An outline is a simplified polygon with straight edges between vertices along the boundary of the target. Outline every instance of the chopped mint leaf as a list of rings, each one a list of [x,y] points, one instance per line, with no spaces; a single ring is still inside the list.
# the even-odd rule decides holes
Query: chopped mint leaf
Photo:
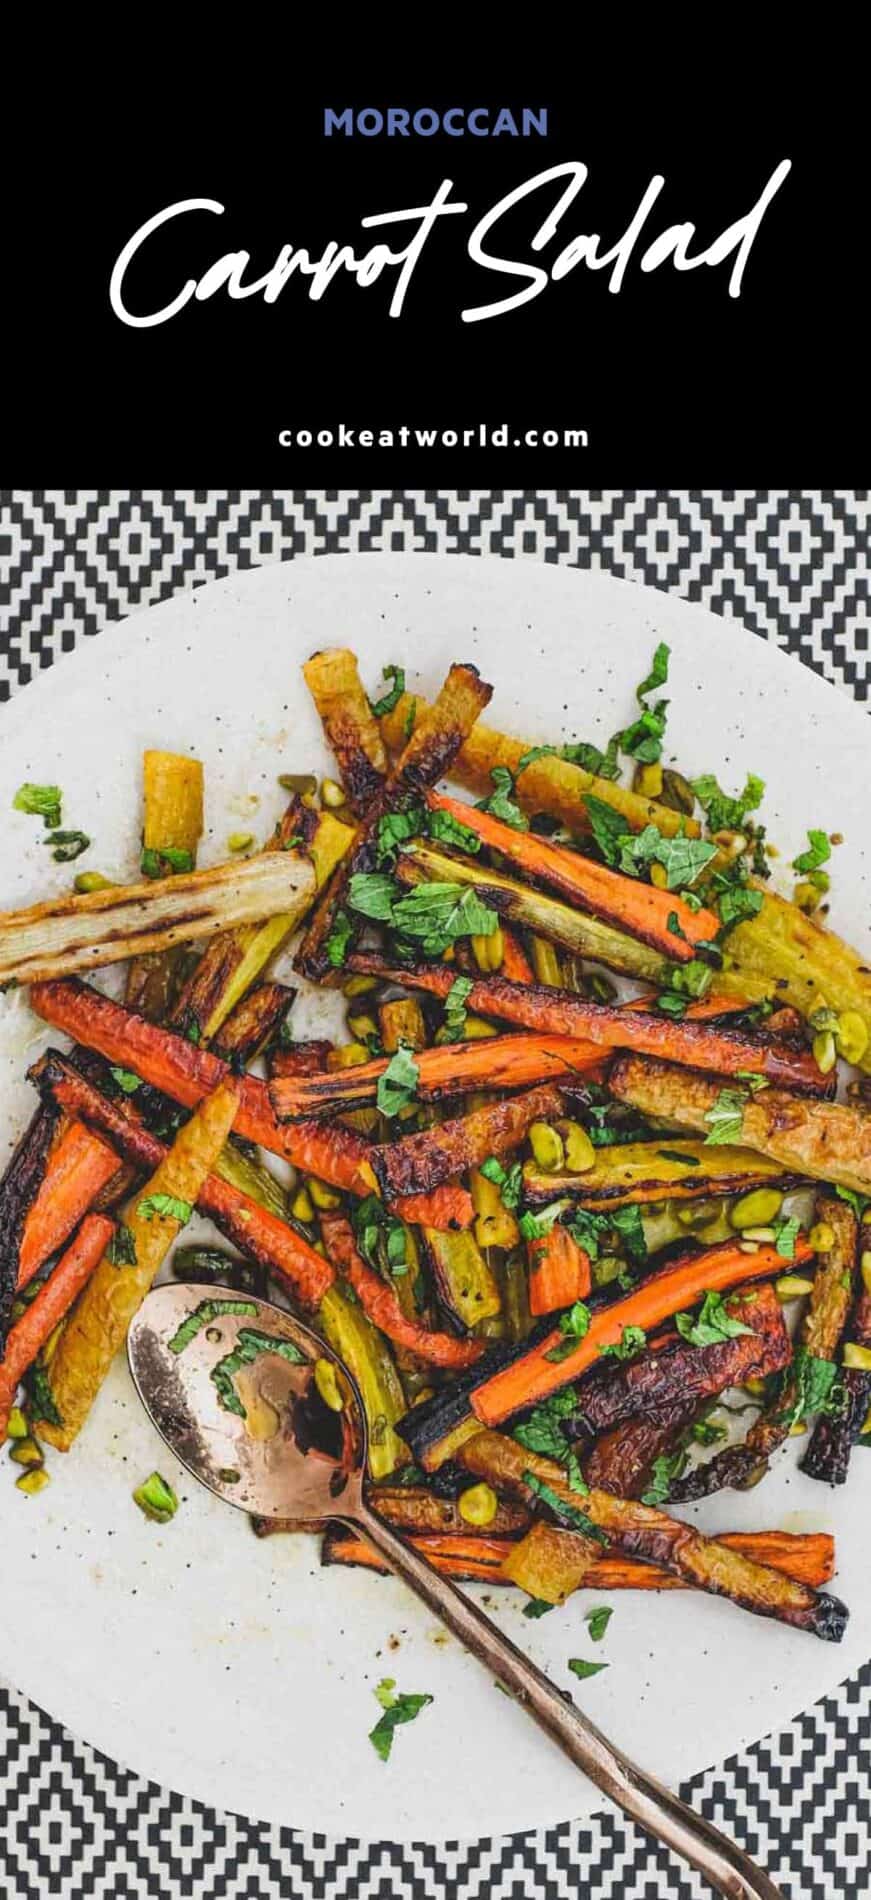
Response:
[[[674,1453],[661,1455],[654,1460],[649,1487],[642,1493],[641,1502],[658,1509],[666,1502],[669,1496],[671,1483],[682,1475],[686,1465],[686,1452],[682,1449],[677,1449]]]
[[[522,1194],[522,1163],[514,1163],[509,1170],[494,1156],[489,1156],[481,1163],[479,1171],[484,1177],[499,1188],[503,1205],[510,1211],[517,1210]]]
[[[532,1620],[541,1618],[557,1606],[540,1598],[531,1597],[523,1607],[523,1615]]]
[[[134,1235],[126,1224],[118,1223],[109,1241],[106,1252],[106,1256],[112,1265],[116,1267],[137,1265],[137,1258]]]
[[[623,1327],[621,1341],[599,1347],[601,1357],[610,1356],[622,1362],[629,1360],[645,1349],[647,1342],[646,1332],[638,1326],[631,1325]]]
[[[729,1338],[751,1334],[753,1329],[731,1316],[727,1310],[723,1294],[709,1289],[705,1294],[697,1320],[688,1312],[676,1314],[675,1321],[676,1329],[687,1342],[697,1347],[719,1344]]]
[[[598,1606],[586,1612],[585,1617],[591,1640],[595,1642],[602,1641],[613,1613],[611,1606]]]
[[[73,862],[90,848],[91,840],[82,830],[54,830],[42,841],[45,846],[50,847],[53,859],[59,863]]]
[[[589,1329],[590,1319],[590,1310],[583,1301],[577,1300],[567,1311],[562,1313],[559,1320],[559,1330],[563,1337],[545,1356],[549,1362],[558,1363],[572,1355],[579,1342],[585,1337]]]
[[[705,1114],[704,1119],[710,1129],[705,1139],[706,1145],[731,1144],[740,1144],[742,1133],[744,1114],[748,1099],[747,1091],[743,1089],[724,1088],[720,1090],[715,1101]]]
[[[62,793],[59,787],[52,785],[40,785],[29,783],[22,783],[12,800],[13,808],[25,813],[42,817],[46,829],[55,830],[61,823],[61,811]]]
[[[840,1414],[844,1406],[844,1389],[838,1379],[838,1368],[834,1362],[814,1355],[800,1343],[795,1352],[792,1364],[780,1375],[779,1394],[788,1401],[786,1409],[776,1415],[776,1423],[792,1425],[802,1422],[810,1416],[818,1414],[834,1416]]]
[[[396,1728],[414,1720],[426,1706],[434,1701],[432,1694],[400,1694],[395,1692],[395,1684],[392,1679],[383,1679],[374,1692],[382,1708],[382,1714],[369,1734],[369,1740],[382,1761],[387,1762],[390,1757]]]
[[[184,1226],[190,1219],[194,1209],[191,1203],[178,1197],[165,1193],[158,1192],[147,1196],[140,1200],[136,1211],[140,1218],[150,1220],[155,1216],[174,1219]]]
[[[492,935],[498,926],[498,914],[482,903],[473,887],[447,882],[420,883],[393,904],[390,922],[404,935],[418,940],[425,955],[440,956],[449,945],[464,936]]]
[[[419,1079],[419,1068],[409,1044],[401,1042],[378,1081],[376,1096],[377,1109],[386,1116],[394,1117],[414,1100]]]
[[[333,968],[340,968],[344,965],[349,947],[352,941],[354,933],[352,922],[345,911],[340,909],[336,915],[326,942],[326,952],[327,960]]]
[[[692,781],[693,789],[705,813],[709,831],[715,833],[724,830],[742,830],[747,814],[759,808],[765,791],[765,782],[751,772],[747,777],[744,791],[736,797],[729,796],[722,791],[715,777],[710,773]]]
[[[548,1507],[556,1518],[567,1527],[576,1530],[602,1544],[608,1541],[605,1535],[579,1507],[562,1498],[547,1484],[530,1471],[524,1471],[523,1481],[536,1497]]]
[[[161,879],[172,873],[177,874],[194,871],[194,858],[191,851],[177,847],[166,846],[159,851],[152,847],[143,847],[140,860],[140,869],[143,876],[152,879]]]
[[[570,1671],[578,1677],[583,1680],[593,1677],[609,1666],[607,1662],[595,1662],[579,1658],[570,1658],[567,1665]]]
[[[445,1000],[443,1021],[435,1039],[439,1044],[449,1044],[462,1040],[466,1022],[468,998],[473,987],[473,978],[466,976],[458,976],[454,980]]]
[[[491,769],[490,775],[494,790],[489,796],[478,803],[477,809],[489,813],[515,830],[529,830],[528,821],[513,798],[515,779],[507,767],[497,766]]]
[[[134,1071],[118,1066],[111,1066],[110,1072],[114,1080],[125,1095],[133,1095],[142,1085],[141,1079]]]
[[[382,872],[374,873],[355,873],[349,881],[348,900],[353,910],[375,921],[392,922],[393,908],[400,895],[400,888],[393,878]]]
[[[382,668],[382,676],[385,681],[391,680],[392,684],[379,700],[369,702],[373,714],[377,719],[385,716],[394,710],[406,689],[406,678],[404,669],[400,665],[388,664]]]

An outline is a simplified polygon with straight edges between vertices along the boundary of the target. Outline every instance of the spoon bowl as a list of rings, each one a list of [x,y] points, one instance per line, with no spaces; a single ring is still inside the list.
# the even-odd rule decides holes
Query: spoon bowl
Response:
[[[578,1767],[634,1820],[700,1870],[727,1900],[784,1900],[769,1878],[733,1843],[613,1745],[499,1629],[483,1611],[374,1511],[364,1491],[367,1439],[362,1405],[349,1372],[327,1345],[289,1313],[265,1301],[202,1285],[168,1284],[151,1290],[128,1330],[128,1356],[136,1388],[159,1433],[189,1472],[224,1501],[254,1515],[279,1517],[311,1530],[337,1520],[355,1527],[415,1593]]]

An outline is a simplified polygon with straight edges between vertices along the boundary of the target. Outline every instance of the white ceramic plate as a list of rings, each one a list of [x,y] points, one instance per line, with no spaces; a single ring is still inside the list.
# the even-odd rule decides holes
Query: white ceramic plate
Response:
[[[214,1805],[302,1829],[375,1838],[439,1840],[517,1831],[596,1811],[603,1801],[394,1580],[319,1568],[316,1543],[299,1537],[256,1542],[246,1520],[171,1469],[184,1501],[171,1527],[150,1526],[130,1500],[133,1487],[170,1456],[143,1416],[121,1363],[72,1454],[53,1458],[51,1489],[26,1501],[0,1465],[1,1671],[56,1718],[137,1773]],[[244,826],[265,833],[281,807],[278,772],[327,766],[318,726],[300,676],[300,661],[324,643],[352,642],[372,690],[384,661],[404,660],[412,682],[431,692],[454,657],[474,660],[494,683],[493,722],[533,738],[600,737],[627,720],[656,640],[672,644],[671,732],[690,771],[714,770],[733,788],[751,766],[768,779],[768,822],[791,858],[810,823],[847,834],[835,862],[833,921],[858,943],[868,943],[867,724],[856,706],[734,624],[652,591],[566,569],[475,558],[339,556],[266,568],[182,596],[114,627],[21,695],[2,719],[0,894],[8,907],[69,887],[70,872],[50,863],[38,821],[9,810],[22,780],[57,781],[64,790],[64,820],[95,840],[86,864],[126,878],[136,871],[141,751],[147,744],[194,750],[206,763],[208,835],[201,861],[220,858],[227,834]],[[706,1598],[616,1595],[600,1676],[581,1686],[565,1669],[569,1656],[592,1654],[583,1619],[589,1595],[538,1622],[522,1618],[519,1598],[492,1593],[494,1615],[618,1742],[672,1784],[780,1725],[852,1672],[868,1654],[871,1518],[856,1500],[864,1469],[840,1496],[799,1475],[791,1449],[761,1489],[697,1507],[710,1528],[827,1528],[838,1534],[838,1589],[854,1610],[844,1643],[835,1648]],[[0,1003],[0,1098],[5,1144],[21,1132],[32,1103],[22,1072],[48,1039],[15,993]],[[371,1689],[383,1674],[436,1698],[382,1764],[366,1739],[378,1711]]]

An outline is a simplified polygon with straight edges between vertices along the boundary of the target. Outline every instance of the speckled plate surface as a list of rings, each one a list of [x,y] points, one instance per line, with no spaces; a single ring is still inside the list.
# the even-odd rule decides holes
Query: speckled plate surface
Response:
[[[385,661],[404,659],[411,683],[431,692],[452,658],[471,658],[495,684],[492,721],[533,739],[604,736],[627,718],[657,639],[672,645],[670,730],[684,766],[736,785],[750,766],[767,777],[770,830],[791,858],[809,823],[847,834],[835,862],[833,923],[868,948],[867,718],[844,697],[734,624],[644,588],[565,569],[479,559],[364,555],[278,565],[211,585],[123,622],[26,691],[2,717],[0,892],[8,908],[68,887],[70,872],[47,861],[38,822],[9,810],[21,780],[56,780],[64,790],[64,820],[95,840],[85,864],[125,879],[136,870],[141,749],[154,744],[195,751],[206,763],[208,833],[200,861],[219,859],[231,830],[267,831],[282,804],[276,774],[328,763],[299,668],[313,648],[342,639],[355,645],[371,687]],[[394,1581],[319,1568],[316,1544],[302,1537],[255,1541],[244,1519],[174,1472],[183,1507],[166,1530],[146,1523],[130,1500],[134,1485],[169,1456],[139,1409],[125,1366],[119,1363],[73,1453],[52,1459],[53,1485],[35,1501],[16,1493],[8,1466],[0,1474],[4,1614],[0,1621],[0,1672],[75,1731],[140,1774],[213,1805],[304,1829],[374,1838],[438,1840],[515,1831],[594,1811],[603,1802]],[[582,1685],[566,1671],[569,1656],[592,1653],[582,1617],[591,1597],[531,1623],[512,1594],[492,1595],[494,1615],[617,1740],[672,1784],[764,1734],[831,1689],[867,1657],[871,1520],[855,1499],[863,1471],[841,1496],[800,1476],[792,1446],[761,1489],[696,1507],[706,1528],[833,1529],[839,1541],[837,1589],[853,1607],[846,1640],[833,1648],[708,1599],[618,1596],[605,1643],[595,1652],[610,1668]],[[0,1081],[5,1153],[33,1105],[22,1072],[48,1040],[19,993],[0,1000]],[[378,1712],[371,1689],[383,1674],[435,1698],[382,1765],[365,1738]],[[324,1020],[321,1000],[296,1006],[303,1020]]]

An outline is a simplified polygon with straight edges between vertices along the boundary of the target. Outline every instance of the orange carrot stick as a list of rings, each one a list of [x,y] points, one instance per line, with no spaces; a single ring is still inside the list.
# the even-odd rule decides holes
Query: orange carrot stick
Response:
[[[512,1091],[544,1081],[571,1082],[587,1076],[602,1063],[601,1050],[577,1037],[521,1034],[426,1049],[415,1056],[417,1075],[415,1094],[420,1101],[434,1101],[484,1089]],[[384,1059],[320,1075],[275,1079],[270,1085],[270,1096],[276,1115],[282,1124],[296,1118],[306,1118],[328,1110],[354,1108],[375,1101],[378,1084],[388,1065]]]
[[[95,1050],[114,1063],[124,1065],[175,1100],[193,1109],[233,1072],[216,1056],[163,1028],[134,1015],[75,978],[69,981],[34,984],[29,998],[36,1013],[86,1047]],[[276,1122],[265,1082],[247,1074],[239,1079],[240,1104],[235,1124],[237,1132],[329,1184],[362,1196],[374,1191],[375,1181],[368,1163],[367,1145],[356,1133],[339,1125],[326,1128],[311,1122],[285,1129]],[[436,1203],[428,1224],[438,1227],[444,1223],[445,1211]],[[448,1222],[455,1224],[459,1204],[452,1203]],[[468,1219],[473,1217],[469,1200]]]
[[[503,954],[501,969],[504,976],[515,982],[526,984],[534,982],[534,969],[517,934],[507,926],[502,924]]]
[[[474,831],[484,846],[497,851],[524,876],[549,886],[570,903],[624,929],[657,948],[674,961],[692,960],[696,944],[713,941],[721,925],[718,916],[704,908],[694,911],[679,895],[609,868],[588,857],[551,842],[530,831],[517,830],[489,814],[445,794],[429,792],[426,799],[432,808],[447,812]],[[675,916],[683,936],[668,928],[668,918]]]
[[[753,1561],[779,1571],[794,1580],[818,1588],[831,1579],[834,1567],[834,1540],[826,1533],[749,1532],[720,1534],[717,1541]],[[432,1533],[411,1536],[409,1542],[426,1556],[440,1573],[461,1580],[473,1578],[502,1585],[512,1581],[502,1569],[503,1560],[516,1547],[510,1538],[460,1533]],[[610,1553],[592,1559],[583,1586],[601,1592],[622,1589],[684,1591],[692,1587],[685,1579],[657,1565]],[[362,1537],[337,1531],[326,1534],[323,1563],[362,1567],[388,1575],[388,1566]],[[553,1530],[553,1538],[572,1540],[573,1533]]]
[[[403,1314],[395,1291],[363,1260],[356,1247],[350,1224],[341,1216],[326,1215],[321,1222],[322,1235],[329,1257],[349,1281],[369,1319],[394,1343],[411,1351],[427,1362],[444,1367],[463,1368],[475,1363],[484,1351],[486,1342],[479,1340],[465,1340],[444,1332],[434,1332]]]
[[[534,1317],[571,1306],[575,1301],[584,1299],[591,1289],[591,1264],[588,1256],[571,1234],[560,1222],[555,1222],[546,1235],[529,1243],[528,1252],[529,1284],[529,1307]]]
[[[492,1426],[577,1379],[598,1361],[602,1348],[622,1342],[625,1327],[637,1327],[646,1332],[698,1301],[708,1291],[724,1291],[736,1284],[781,1273],[784,1261],[773,1245],[760,1245],[756,1253],[744,1252],[740,1243],[728,1242],[684,1257],[650,1278],[623,1298],[591,1314],[588,1331],[569,1354],[553,1359],[548,1356],[566,1342],[557,1328],[527,1352],[510,1362],[469,1395],[473,1412],[484,1425]],[[812,1258],[812,1248],[800,1237],[795,1244],[796,1263]]]
[[[0,1366],[0,1443],[5,1437],[9,1414],[22,1376],[63,1317],[102,1258],[114,1229],[114,1223],[104,1215],[88,1215],[46,1282],[9,1334],[4,1358]]]
[[[24,1287],[44,1263],[66,1240],[120,1166],[119,1158],[105,1142],[79,1122],[73,1120],[64,1127],[49,1155],[46,1171],[35,1199],[25,1219],[20,1247],[18,1287]]]
[[[517,1087],[554,1077],[560,1063],[581,1073],[611,1050],[624,1049],[709,1073],[731,1076],[745,1072],[760,1074],[774,1085],[819,1096],[829,1095],[834,1084],[822,1074],[810,1049],[779,1040],[774,1041],[730,1023],[714,1024],[688,1014],[677,1020],[637,1003],[626,1006],[602,1005],[553,986],[517,984],[500,975],[475,978],[465,998],[467,1007],[483,1015],[501,1019],[529,1032],[427,1050],[418,1057],[417,1095],[426,1100],[484,1087]],[[362,1105],[373,1100],[386,1064],[379,1060],[334,1074],[311,1075],[273,1086],[272,1099],[278,1119],[317,1114],[329,1109]],[[439,996],[447,996],[456,976],[444,967],[419,965],[391,970],[392,979]]]

